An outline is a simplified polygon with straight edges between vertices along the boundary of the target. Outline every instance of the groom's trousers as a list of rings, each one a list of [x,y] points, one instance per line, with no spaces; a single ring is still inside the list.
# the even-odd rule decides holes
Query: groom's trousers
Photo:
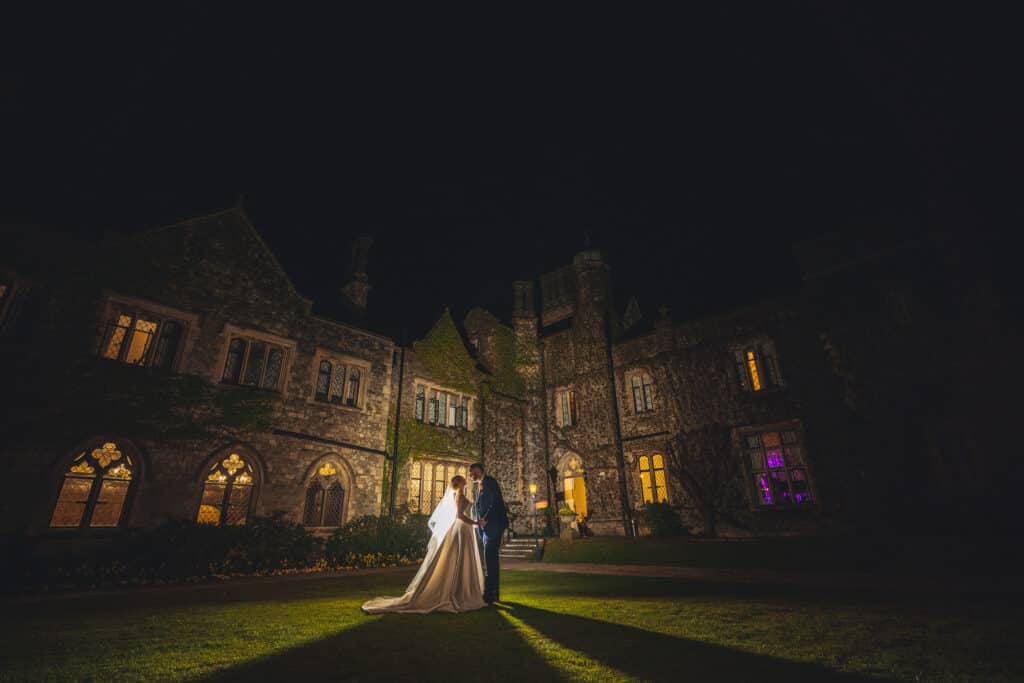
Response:
[[[489,534],[485,531],[481,534],[483,543],[485,567],[484,599],[490,601],[499,601],[499,551],[503,530],[495,535]]]

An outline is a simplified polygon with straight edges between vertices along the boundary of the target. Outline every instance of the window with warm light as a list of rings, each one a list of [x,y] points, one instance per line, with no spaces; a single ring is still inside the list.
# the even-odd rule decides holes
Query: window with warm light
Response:
[[[783,384],[774,347],[771,343],[759,343],[735,349],[734,353],[738,377],[741,386],[745,391],[756,392],[779,388]]]
[[[314,386],[314,400],[321,402],[358,408],[363,406],[363,396],[361,392],[363,375],[367,370],[353,363],[331,358],[321,358],[317,364],[317,374]]]
[[[576,425],[578,420],[577,404],[574,391],[570,389],[562,389],[556,391],[556,421],[559,427],[570,427]]]
[[[417,383],[415,389],[414,417],[417,421],[448,428],[469,430],[471,423],[471,410],[472,400],[470,396],[439,388],[429,387],[423,384]]]
[[[652,455],[642,455],[638,457],[643,503],[658,503],[667,502],[668,498],[667,491],[667,485],[663,455],[659,454]]]
[[[229,343],[221,380],[225,384],[239,385],[276,391],[280,389],[282,374],[287,352],[283,347],[266,341],[238,336],[233,336]]]
[[[242,525],[247,523],[253,498],[255,483],[255,474],[250,463],[238,453],[232,453],[227,457],[213,463],[206,474],[197,518],[198,523],[216,525]]]
[[[304,526],[323,527],[337,527],[342,525],[344,513],[345,492],[341,479],[339,463],[328,461],[319,467],[306,488],[303,521]]]
[[[414,513],[430,514],[442,498],[451,478],[457,475],[468,477],[468,464],[421,458],[413,461],[410,465],[407,496],[407,504],[410,511]]]
[[[184,339],[185,325],[183,321],[172,319],[135,308],[120,307],[118,311],[108,320],[101,336],[99,354],[103,358],[131,365],[146,366],[170,371],[175,364]]]
[[[806,505],[812,502],[811,492],[799,432],[794,429],[785,429],[745,433],[741,436],[752,473],[756,501],[760,506],[789,507]]]
[[[131,457],[114,442],[106,442],[99,447],[82,453],[73,459],[64,475],[60,491],[49,524],[50,528],[115,528],[120,526],[125,516],[128,494],[132,484],[135,465]]]

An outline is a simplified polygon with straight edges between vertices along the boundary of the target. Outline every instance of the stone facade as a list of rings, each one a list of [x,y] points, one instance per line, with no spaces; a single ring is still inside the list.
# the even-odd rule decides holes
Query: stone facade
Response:
[[[181,325],[183,332],[165,372],[198,379],[221,395],[265,396],[269,413],[259,424],[227,423],[212,437],[163,439],[144,428],[99,418],[95,430],[72,422],[47,434],[11,440],[1,448],[21,486],[2,502],[5,528],[60,535],[48,527],[66,473],[78,455],[112,441],[132,456],[135,471],[120,526],[152,525],[170,518],[196,518],[207,478],[233,453],[250,465],[254,484],[249,516],[279,512],[313,526],[327,526],[394,508],[428,513],[449,478],[479,460],[501,483],[519,532],[532,531],[530,486],[548,509],[572,507],[591,532],[601,534],[645,533],[644,502],[668,502],[691,531],[743,534],[820,532],[848,528],[878,510],[880,492],[909,485],[933,492],[937,501],[956,484],[948,470],[951,459],[977,499],[993,486],[993,474],[1009,479],[1016,475],[992,453],[1009,440],[1007,408],[977,378],[994,379],[991,360],[977,357],[978,341],[962,335],[954,344],[935,344],[941,328],[919,279],[869,273],[880,310],[864,308],[864,275],[857,267],[829,268],[819,256],[806,294],[698,320],[674,322],[666,314],[644,319],[634,298],[620,318],[611,292],[610,269],[596,250],[581,251],[568,265],[537,280],[514,282],[511,325],[478,308],[459,323],[446,311],[424,337],[404,349],[359,323],[315,316],[242,212],[234,210],[151,231],[111,248],[101,273],[76,274],[64,286],[47,285],[45,276],[3,269],[0,338],[16,355],[48,338],[75,338],[79,355],[107,368],[122,362],[94,359],[109,341],[107,323],[126,311]],[[247,369],[256,350],[279,349],[280,375],[266,388],[225,386],[235,343],[243,344]],[[343,509],[331,524],[310,521],[311,489],[323,467],[345,491]],[[1004,328],[1002,314],[984,291],[969,289],[958,316],[984,321],[990,333],[980,345],[995,351]],[[342,293],[351,312],[366,311],[368,239],[357,240],[351,280]],[[914,408],[920,386],[939,392],[952,366],[970,397],[929,401],[926,413]],[[30,292],[37,292],[35,310],[52,310],[31,326],[21,312]],[[270,373],[271,356],[265,354],[258,372]],[[955,453],[948,446],[949,434],[960,435]],[[155,363],[159,351],[149,351],[144,365]],[[358,388],[351,391],[353,368],[359,372]],[[896,469],[899,478],[878,484]],[[392,455],[399,477],[392,482]]]

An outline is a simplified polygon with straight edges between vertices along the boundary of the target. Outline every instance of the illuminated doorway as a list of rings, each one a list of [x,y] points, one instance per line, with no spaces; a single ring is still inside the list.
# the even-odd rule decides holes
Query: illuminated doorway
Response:
[[[578,455],[571,453],[564,458],[560,471],[562,482],[562,490],[564,494],[565,505],[575,512],[578,520],[585,518],[588,514],[585,474],[581,461]]]

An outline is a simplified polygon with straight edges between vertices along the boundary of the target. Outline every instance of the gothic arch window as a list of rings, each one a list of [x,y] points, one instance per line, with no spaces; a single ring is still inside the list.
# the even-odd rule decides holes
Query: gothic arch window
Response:
[[[105,442],[99,447],[82,452],[71,461],[64,475],[58,497],[49,524],[50,528],[115,528],[121,525],[127,509],[128,497],[134,478],[137,463],[115,442]]]
[[[303,525],[314,527],[337,527],[342,525],[344,520],[345,488],[342,478],[343,474],[342,466],[333,460],[326,460],[316,471],[308,483],[305,492],[305,501],[303,515]]]
[[[241,455],[237,452],[232,452],[226,457],[217,459],[204,474],[203,488],[196,521],[203,524],[222,525],[245,525],[250,518],[256,483],[256,474],[253,468],[250,457]]]

